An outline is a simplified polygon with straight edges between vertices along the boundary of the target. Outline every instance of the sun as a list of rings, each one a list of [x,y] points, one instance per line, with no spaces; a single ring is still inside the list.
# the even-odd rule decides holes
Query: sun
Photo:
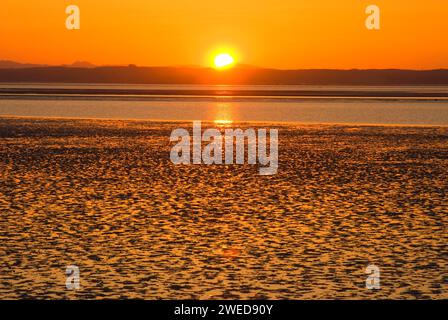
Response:
[[[217,55],[216,55],[214,59],[214,65],[216,69],[222,69],[229,68],[234,65],[235,61],[235,59],[228,53],[221,53]]]

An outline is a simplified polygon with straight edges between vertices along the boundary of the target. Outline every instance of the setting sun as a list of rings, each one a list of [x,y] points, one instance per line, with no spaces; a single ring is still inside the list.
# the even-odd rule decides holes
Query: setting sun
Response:
[[[226,53],[222,53],[218,55],[217,55],[214,60],[214,64],[215,68],[219,69],[228,68],[232,66],[235,62],[235,60],[230,54]]]

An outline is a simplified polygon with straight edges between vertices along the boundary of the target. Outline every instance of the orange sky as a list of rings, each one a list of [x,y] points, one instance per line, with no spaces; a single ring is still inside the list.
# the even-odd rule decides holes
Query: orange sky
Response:
[[[209,65],[211,54],[221,47],[228,48],[237,56],[238,62],[252,65],[287,69],[298,68],[411,68],[415,69],[448,68],[448,0],[442,0],[260,0],[222,0],[218,1],[208,0],[41,0],[37,1],[21,0],[2,0],[0,4],[0,59],[6,59],[34,63],[61,64],[84,60],[97,64],[134,64],[150,66],[167,65]],[[364,25],[365,15],[364,10],[368,4],[377,4],[381,9],[381,31],[368,31]],[[79,5],[81,12],[81,31],[70,31],[65,28],[65,7],[71,4]]]

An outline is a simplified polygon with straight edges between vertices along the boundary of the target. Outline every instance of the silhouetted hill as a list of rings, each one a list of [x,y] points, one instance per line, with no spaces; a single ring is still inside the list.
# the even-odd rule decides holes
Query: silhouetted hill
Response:
[[[138,67],[133,65],[125,67],[120,66],[87,68],[59,67],[16,68],[0,69],[0,82],[45,82],[68,83],[117,83],[140,84],[262,84],[266,85],[281,84],[335,85],[448,85],[448,70],[444,69],[434,70],[397,70],[393,69],[385,70],[328,70],[324,69],[304,70],[281,70],[256,68],[244,66],[224,71],[219,71],[209,68],[187,67]]]
[[[70,65],[63,65],[63,67],[80,68],[94,68],[97,66],[89,62],[85,61],[77,61]]]
[[[52,67],[49,65],[41,64],[37,64],[23,63],[10,60],[0,60],[0,69],[19,69],[40,68],[45,68]],[[94,68],[98,66],[86,61],[75,61],[74,63],[61,65],[61,67],[82,68]]]
[[[46,65],[31,64],[25,63],[21,63],[9,60],[0,60],[0,68],[7,68],[12,69],[25,68],[42,67],[46,67]]]

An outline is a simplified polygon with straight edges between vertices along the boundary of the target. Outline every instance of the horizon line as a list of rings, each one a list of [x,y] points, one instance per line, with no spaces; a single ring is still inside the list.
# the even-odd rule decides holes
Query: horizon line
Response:
[[[77,60],[70,64],[53,64],[37,63],[21,62],[14,60],[4,59],[0,59],[0,69],[20,69],[43,68],[67,68],[86,69],[109,68],[117,67],[126,68],[168,68],[173,69],[177,68],[206,69],[216,70],[216,69],[211,66],[193,65],[140,65],[132,63],[124,64],[103,64],[99,65],[83,60]],[[346,68],[328,68],[323,67],[301,68],[287,68],[265,67],[242,63],[238,63],[233,67],[224,71],[227,72],[237,69],[245,68],[248,69],[271,70],[282,71],[311,71],[315,70],[320,71],[326,70],[331,71],[376,71],[374,70],[383,71],[387,70],[404,71],[431,71],[448,70],[448,67],[430,68],[399,68],[395,67],[373,68],[362,68],[358,67]],[[9,63],[17,66],[2,66],[1,63]],[[223,70],[218,70],[216,71],[223,72]]]

